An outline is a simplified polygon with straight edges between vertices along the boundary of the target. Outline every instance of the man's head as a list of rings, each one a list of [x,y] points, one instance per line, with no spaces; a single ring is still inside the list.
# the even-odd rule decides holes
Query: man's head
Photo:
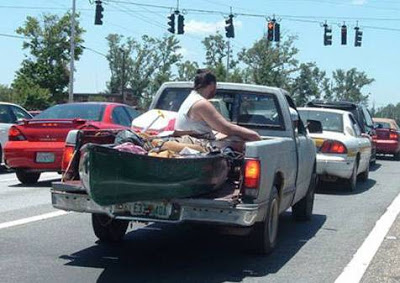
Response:
[[[210,71],[206,69],[198,69],[195,77],[194,84],[194,89],[204,96],[206,99],[210,99],[214,97],[216,93],[216,78],[214,74]]]

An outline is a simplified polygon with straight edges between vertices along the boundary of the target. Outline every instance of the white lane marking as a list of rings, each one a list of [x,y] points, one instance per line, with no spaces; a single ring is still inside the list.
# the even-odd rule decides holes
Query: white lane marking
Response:
[[[47,219],[64,215],[69,213],[71,212],[61,211],[57,211],[49,213],[48,213],[31,217],[20,219],[18,220],[1,223],[0,224],[0,229],[2,229],[17,226],[29,223]]]
[[[345,267],[343,271],[335,281],[335,283],[349,283],[347,282],[357,283],[361,280],[364,274],[383,241],[385,237],[389,231],[393,223],[396,219],[400,212],[400,193],[386,210],[386,211],[376,223],[375,226],[353,257],[349,264]]]
[[[38,183],[43,182],[59,179],[61,179],[61,177],[59,176],[55,176],[57,177],[50,177],[43,179],[39,179]],[[6,182],[17,181],[19,182],[17,178],[15,177],[16,178],[8,179],[0,179],[1,182]]]

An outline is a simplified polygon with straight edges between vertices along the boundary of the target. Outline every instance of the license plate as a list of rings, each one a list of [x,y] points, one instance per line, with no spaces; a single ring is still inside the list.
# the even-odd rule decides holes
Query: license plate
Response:
[[[53,163],[55,161],[55,157],[54,153],[44,152],[38,152],[36,155],[36,162],[39,163]]]
[[[154,202],[136,202],[132,204],[131,209],[131,214],[137,216],[143,216],[156,218],[167,219],[171,216],[172,210],[172,205],[168,203]]]

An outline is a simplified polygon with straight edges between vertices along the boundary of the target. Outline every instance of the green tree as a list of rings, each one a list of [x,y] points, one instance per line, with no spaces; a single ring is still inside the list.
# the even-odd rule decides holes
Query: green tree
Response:
[[[68,13],[61,17],[56,15],[46,14],[39,18],[28,16],[24,24],[15,31],[27,38],[23,43],[23,49],[29,50],[29,55],[23,60],[21,68],[17,71],[13,86],[17,94],[25,93],[28,87],[34,87],[39,93],[44,94],[44,90],[51,94],[51,100],[55,102],[63,102],[65,99],[66,89],[69,83],[69,71],[68,66],[71,59],[70,48],[70,39],[71,29],[70,24],[71,14]],[[75,60],[79,60],[83,50],[81,46],[83,42],[82,35],[84,31],[80,26],[77,15],[76,24],[76,37]],[[23,84],[28,83],[28,85]]]
[[[173,79],[172,67],[180,61],[182,57],[177,51],[181,48],[178,40],[172,36],[165,36],[160,39],[153,38],[146,35],[142,37],[140,42],[130,37],[125,40],[123,36],[115,34],[111,34],[106,38],[109,45],[109,51],[107,57],[112,75],[108,87],[108,92],[116,92],[120,89],[123,71],[124,68],[124,88],[129,88],[133,94],[134,98],[141,103],[141,107],[146,108],[156,91],[162,83]]]
[[[397,124],[400,125],[400,103],[397,103],[397,105],[391,104],[389,104],[383,107],[378,108],[374,116],[374,117],[387,118],[393,119],[396,120]]]
[[[231,81],[229,76],[227,76],[227,71],[226,64],[227,56],[229,56],[229,64],[230,74],[232,69],[234,70],[238,63],[233,57],[233,51],[229,48],[229,44],[220,33],[217,32],[216,34],[205,37],[202,42],[206,51],[204,65],[216,75],[218,81]]]
[[[300,69],[298,77],[295,77],[290,89],[294,99],[297,105],[301,106],[313,99],[321,98],[320,97],[323,88],[323,84],[325,73],[318,68],[315,63],[301,63],[299,69]]]
[[[245,82],[278,87],[289,89],[291,84],[292,76],[298,69],[298,61],[295,56],[297,55],[298,49],[293,46],[295,37],[289,37],[288,39],[283,41],[279,44],[275,44],[271,42],[267,41],[263,38],[255,42],[251,48],[242,50],[239,54],[239,61],[245,64],[245,72],[246,76],[244,79]]]
[[[178,75],[176,79],[179,81],[193,81],[195,77],[196,73],[199,68],[199,66],[197,62],[194,62],[187,60],[184,62],[182,62],[177,64],[177,71]]]
[[[9,102],[13,102],[13,90],[9,87],[5,85],[0,84],[0,101]]]
[[[14,82],[14,98],[13,102],[18,104],[29,110],[43,110],[47,108],[52,104],[51,100],[51,96],[49,90],[41,87],[27,77],[24,76]]]
[[[340,69],[333,72],[332,79],[326,83],[326,90],[328,91],[329,97],[334,100],[343,100],[367,104],[368,102],[368,95],[364,95],[362,92],[362,88],[374,82],[374,78],[369,78],[365,72],[358,71],[355,67],[347,71]]]

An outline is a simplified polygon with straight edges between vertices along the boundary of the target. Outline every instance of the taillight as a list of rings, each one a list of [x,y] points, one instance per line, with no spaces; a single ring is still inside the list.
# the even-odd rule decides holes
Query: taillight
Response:
[[[260,161],[255,159],[248,159],[245,161],[244,174],[244,181],[243,186],[244,184],[245,189],[257,189],[259,185],[260,173],[261,168],[260,165]]]
[[[389,137],[390,140],[398,140],[399,138],[399,137],[398,133],[394,132],[390,132]]]
[[[64,149],[62,161],[62,170],[64,173],[67,169],[67,168],[73,157],[75,148],[72,146],[66,145]]]
[[[13,126],[9,129],[8,138],[9,136],[9,141],[21,141],[26,140],[25,136],[22,133],[17,127]]]
[[[342,143],[338,141],[332,140],[326,140],[321,147],[320,151],[323,153],[343,154],[345,154],[347,153],[347,149],[345,145]]]

